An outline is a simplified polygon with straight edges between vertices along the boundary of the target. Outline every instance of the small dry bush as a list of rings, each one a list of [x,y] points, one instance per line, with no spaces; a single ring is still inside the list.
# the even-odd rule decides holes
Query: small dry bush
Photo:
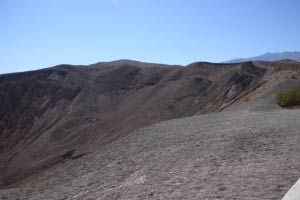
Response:
[[[279,105],[284,108],[289,108],[293,107],[300,106],[300,86],[298,87],[292,87],[285,91],[278,92],[276,96],[276,100]]]
[[[249,97],[245,97],[244,100],[246,102],[250,101],[252,99]]]

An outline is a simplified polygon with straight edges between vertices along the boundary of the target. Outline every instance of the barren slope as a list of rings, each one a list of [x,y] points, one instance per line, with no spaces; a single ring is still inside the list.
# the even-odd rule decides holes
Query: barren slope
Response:
[[[195,63],[185,67],[160,65],[128,61],[118,61],[109,63],[100,63],[88,66],[60,66],[38,71],[5,75],[0,76],[0,87],[1,95],[0,102],[3,106],[0,111],[0,140],[1,152],[0,179],[3,187],[13,186],[24,187],[27,183],[34,184],[24,191],[31,197],[39,198],[36,193],[55,198],[63,194],[68,195],[83,192],[89,193],[87,189],[79,189],[75,186],[66,186],[74,180],[76,184],[85,172],[100,170],[98,176],[88,178],[88,185],[95,178],[100,185],[112,182],[126,181],[121,178],[129,177],[127,167],[131,172],[131,149],[139,152],[140,167],[156,166],[158,171],[160,165],[152,160],[152,154],[145,157],[149,149],[154,152],[153,160],[158,153],[157,162],[164,160],[161,164],[162,168],[173,165],[166,158],[175,159],[177,153],[161,150],[159,145],[175,146],[180,144],[181,139],[191,143],[199,142],[212,143],[228,136],[228,143],[213,143],[211,149],[201,144],[199,148],[206,148],[204,152],[192,155],[194,147],[188,147],[182,155],[178,154],[178,162],[173,166],[182,170],[186,167],[184,157],[188,159],[205,154],[218,154],[217,146],[232,147],[232,154],[240,154],[234,146],[237,140],[245,141],[238,136],[247,129],[248,122],[254,120],[249,126],[249,130],[269,116],[270,125],[255,130],[269,132],[269,127],[273,126],[277,128],[272,114],[258,113],[249,114],[244,98],[248,95],[255,98],[272,91],[274,86],[293,78],[299,67],[299,62],[282,61],[274,63],[264,62],[250,62],[238,64],[225,64]],[[113,141],[139,128],[161,121],[199,114],[203,114],[222,110],[231,105],[233,109],[222,113],[205,115],[193,118],[184,118],[182,123],[188,120],[191,127],[197,127],[182,135],[181,121],[175,121],[178,125],[151,131],[153,127],[149,127],[150,132],[146,134],[143,130],[130,134],[129,139],[120,139],[116,146],[108,145]],[[102,167],[113,160],[117,160],[120,156],[130,160],[110,174],[109,168]],[[296,133],[292,127],[297,127],[298,120],[286,121],[293,134],[286,142],[291,143]],[[97,191],[106,198],[106,188],[102,185]],[[195,132],[207,131],[200,142]],[[153,184],[162,189],[161,180],[157,177],[158,182]],[[215,170],[209,161],[205,169]],[[226,167],[232,155],[225,151],[230,156],[224,160]],[[39,186],[36,181],[43,178],[45,174],[46,178]],[[21,190],[12,190],[12,199],[14,192],[24,195]],[[298,112],[291,112],[291,119],[298,115]],[[29,194],[32,186],[37,188],[33,194]],[[288,116],[285,111],[277,111],[280,118],[281,113]],[[227,129],[233,130],[233,134],[225,133]],[[47,190],[57,184],[57,189]],[[250,155],[249,162],[256,162]],[[267,154],[260,159],[269,159]],[[259,110],[264,106],[254,106]],[[207,193],[211,192],[211,188],[207,188]],[[275,78],[279,73],[281,78]],[[6,195],[5,189],[1,194]],[[248,152],[241,152],[241,156]],[[195,181],[203,180],[199,178]]]
[[[133,199],[229,199],[257,200],[266,199],[279,200],[300,175],[300,161],[299,157],[300,145],[300,110],[283,110],[274,103],[275,90],[269,94],[261,97],[241,107],[217,113],[196,116],[166,121],[140,129],[104,147],[93,153],[75,160],[69,160],[43,173],[20,188],[1,190],[0,194],[2,198],[13,199],[17,198],[44,199]],[[290,80],[286,83],[279,85],[277,89],[300,83],[298,78],[297,80]]]

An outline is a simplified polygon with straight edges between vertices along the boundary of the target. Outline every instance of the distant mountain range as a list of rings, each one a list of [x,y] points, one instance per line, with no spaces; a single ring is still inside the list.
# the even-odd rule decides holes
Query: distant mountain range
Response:
[[[256,60],[263,61],[276,61],[280,60],[287,59],[298,61],[300,61],[300,52],[296,51],[291,52],[287,51],[288,52],[274,53],[268,53],[261,55],[253,57],[247,58],[231,59],[233,60],[226,61],[226,63],[237,63],[249,61],[258,61]]]

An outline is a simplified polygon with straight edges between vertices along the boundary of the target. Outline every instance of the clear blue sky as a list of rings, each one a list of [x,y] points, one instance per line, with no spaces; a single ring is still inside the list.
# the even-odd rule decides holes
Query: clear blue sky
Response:
[[[195,61],[204,61],[219,62],[234,58],[253,56],[267,52],[295,51],[300,49],[300,0],[295,0],[0,0],[0,73],[30,70],[52,66],[63,63],[74,64],[89,64],[101,61],[107,61],[119,59],[131,59],[150,62],[185,65]]]

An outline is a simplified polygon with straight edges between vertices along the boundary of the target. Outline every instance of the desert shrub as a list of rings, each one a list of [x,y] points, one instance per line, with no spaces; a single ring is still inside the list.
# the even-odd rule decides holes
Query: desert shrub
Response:
[[[285,91],[278,92],[276,96],[276,100],[279,105],[284,108],[288,108],[298,106],[300,106],[300,87],[294,87],[290,88]]]
[[[249,97],[245,97],[244,100],[246,102],[250,101],[252,99]]]

